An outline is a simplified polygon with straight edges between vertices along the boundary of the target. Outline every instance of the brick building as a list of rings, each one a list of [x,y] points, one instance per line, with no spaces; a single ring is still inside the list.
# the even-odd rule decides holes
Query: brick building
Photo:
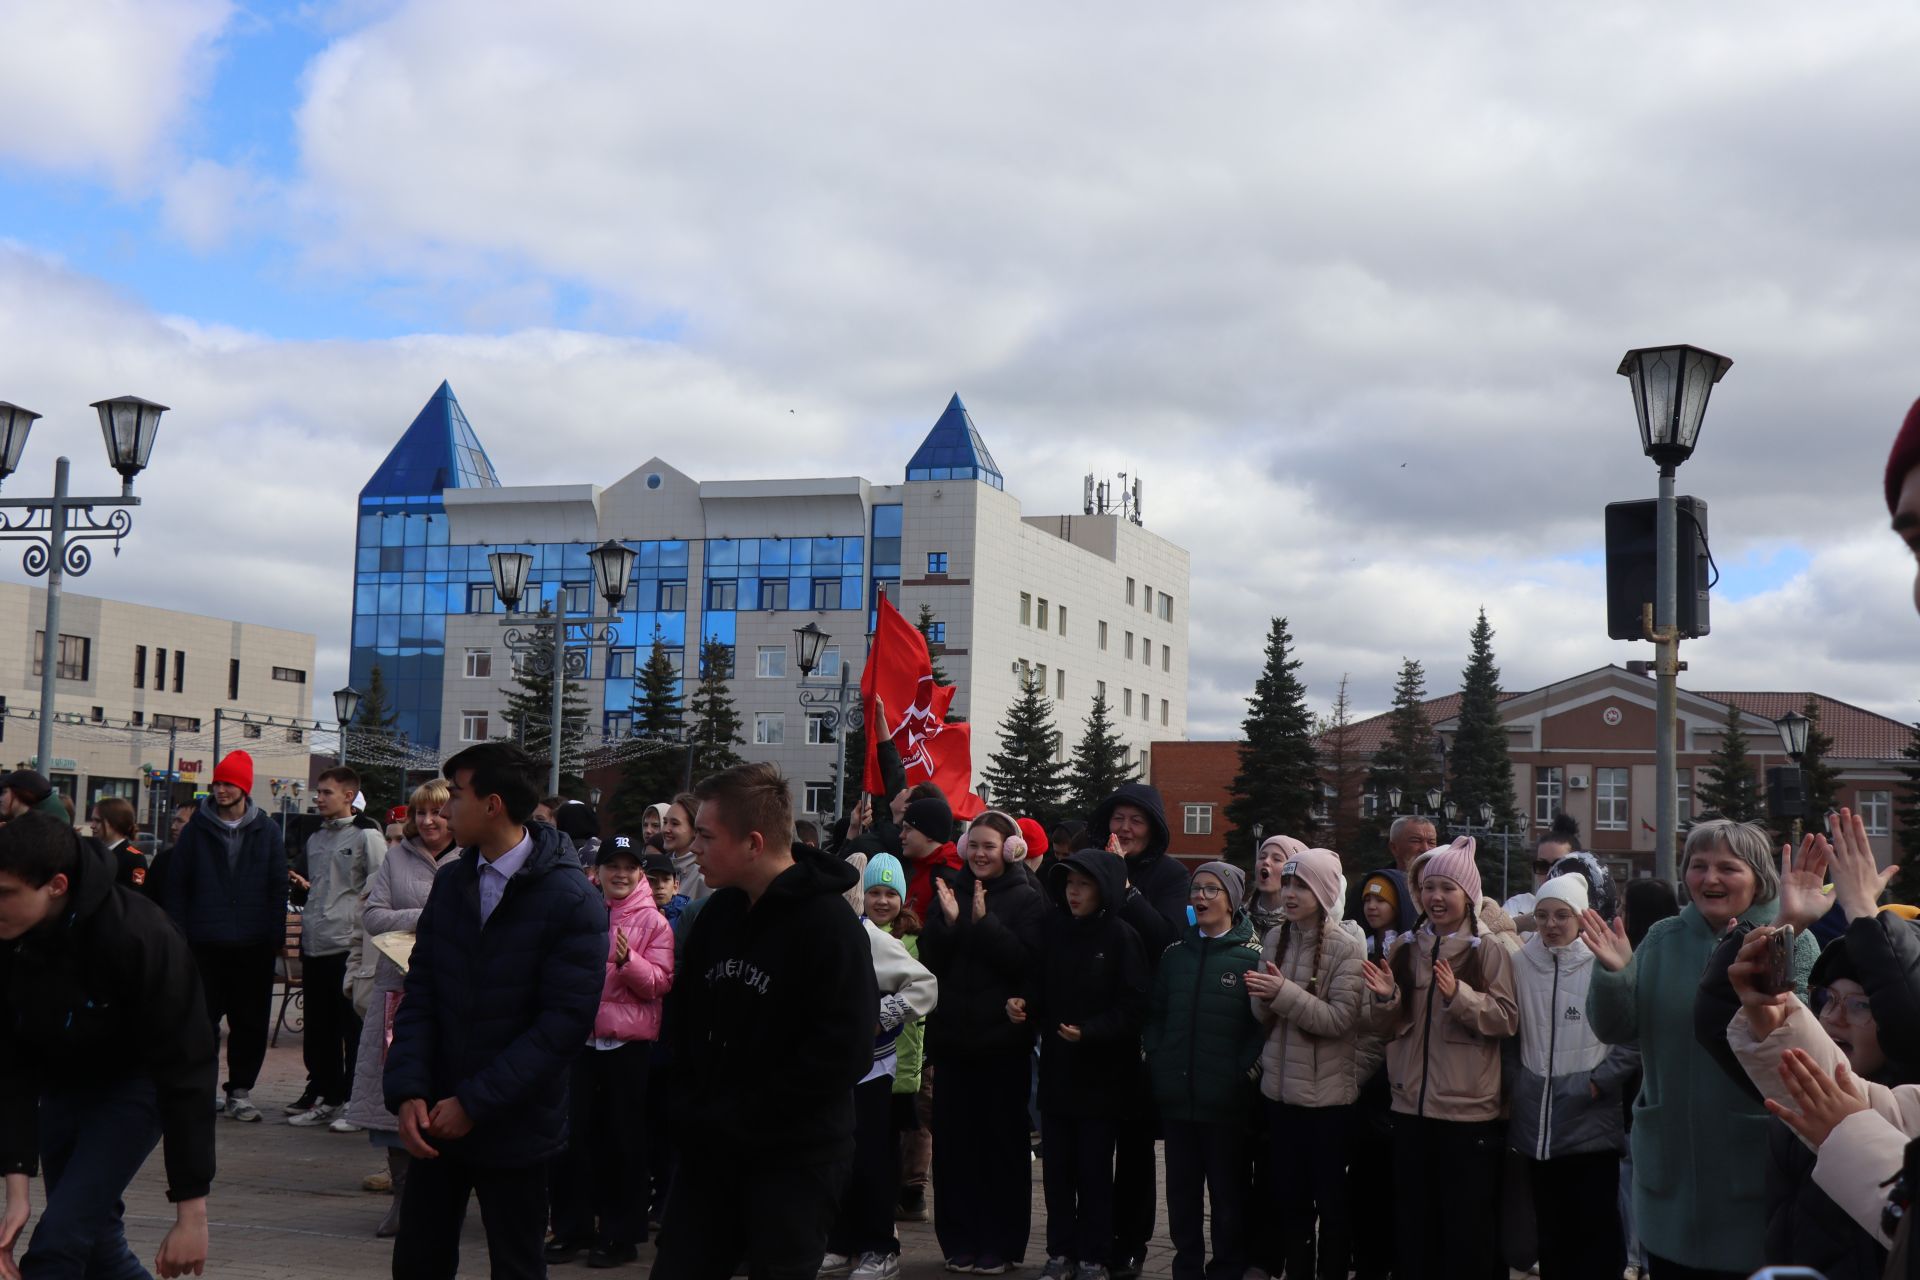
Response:
[[[1562,810],[1579,820],[1586,845],[1622,875],[1650,876],[1655,830],[1654,762],[1655,690],[1652,680],[1609,665],[1529,691],[1503,695],[1501,713],[1507,732],[1517,797],[1537,829]],[[1813,699],[1821,708],[1821,728],[1835,743],[1825,762],[1839,771],[1840,802],[1862,813],[1883,866],[1893,857],[1893,810],[1902,752],[1912,737],[1910,726],[1827,696],[1802,692],[1699,692],[1681,689],[1678,706],[1679,819],[1684,826],[1693,817],[1693,792],[1724,734],[1729,704],[1738,708],[1756,771],[1788,763],[1773,721]],[[1161,792],[1173,831],[1172,852],[1190,859],[1220,854],[1227,836],[1227,789],[1238,767],[1239,742],[1232,741],[1156,742],[1151,779]],[[1386,739],[1387,715],[1354,723],[1348,741],[1361,768]],[[1451,750],[1460,695],[1449,694],[1424,704],[1441,748]],[[1374,815],[1377,798],[1361,795],[1362,816]],[[1403,807],[1424,806],[1424,797],[1404,797]]]

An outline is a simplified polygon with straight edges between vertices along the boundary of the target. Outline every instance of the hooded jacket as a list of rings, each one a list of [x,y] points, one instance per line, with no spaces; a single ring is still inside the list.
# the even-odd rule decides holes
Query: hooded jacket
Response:
[[[1162,954],[1156,970],[1143,1042],[1152,1090],[1162,1118],[1206,1123],[1232,1123],[1244,1120],[1265,1035],[1247,1000],[1244,974],[1262,963],[1260,945],[1248,920],[1241,918],[1220,938],[1208,938],[1192,926]]]
[[[593,1026],[593,1037],[627,1041],[657,1041],[661,1033],[663,1001],[674,978],[673,930],[657,906],[643,875],[638,886],[626,898],[608,902],[609,926],[605,973],[599,1007]],[[617,961],[617,936],[625,936],[629,951],[624,964]]]
[[[1098,833],[1107,833],[1113,810],[1123,804],[1135,806],[1147,814],[1151,831],[1145,851],[1127,858],[1127,875],[1131,886],[1165,921],[1160,940],[1163,944],[1183,935],[1186,925],[1190,878],[1179,862],[1168,855],[1170,832],[1159,791],[1147,783],[1126,782],[1096,808],[1088,818],[1088,828]]]
[[[603,984],[608,925],[606,907],[550,826],[528,824],[532,849],[483,925],[480,913],[478,847],[468,848],[436,875],[417,926],[402,998],[396,1011],[383,1080],[386,1108],[397,1115],[405,1101],[457,1097],[475,1125],[471,1133],[440,1148],[481,1167],[522,1167],[556,1154],[567,1142],[567,1073],[592,1028]]]
[[[919,962],[912,938],[899,939],[862,917],[869,944],[879,1000],[877,1024],[879,1029],[874,1038],[873,1064],[863,1081],[885,1074],[898,1078],[901,1069],[910,1065],[914,1083],[910,1092],[917,1092],[919,1080],[919,1043],[917,1038],[909,1045],[907,1033],[919,1029],[920,1023],[938,1004],[938,979]],[[889,1092],[903,1092],[896,1086]],[[909,1048],[913,1059],[908,1062]]]
[[[361,911],[368,883],[387,855],[387,844],[380,831],[360,827],[351,816],[323,823],[306,841],[305,854],[310,885],[303,915],[301,950],[307,956],[329,956],[347,953],[360,926]]]
[[[1363,978],[1364,945],[1342,929],[1336,911],[1323,924],[1308,926],[1285,924],[1268,933],[1262,948],[1261,963],[1277,962],[1286,980],[1271,1002],[1249,997],[1251,1009],[1269,1032],[1261,1057],[1261,1089],[1266,1098],[1289,1105],[1309,1107],[1345,1106],[1357,1100],[1361,1084],[1358,1023],[1367,994]]]
[[[865,925],[847,908],[842,896],[856,875],[846,863],[805,845],[795,844],[793,865],[776,877],[755,903],[737,886],[711,892],[692,920],[668,1009],[668,1032],[674,1044],[676,1077],[688,1085],[679,1113],[685,1132],[739,1160],[776,1156],[799,1165],[851,1160],[853,1152],[853,1090],[870,1068],[880,999]]]
[[[933,1061],[1028,1053],[1032,1042],[1034,1022],[1016,1025],[1007,1018],[1006,1000],[1027,992],[1040,944],[1046,901],[1030,875],[1018,866],[1011,866],[986,882],[986,909],[979,921],[971,918],[976,878],[970,868],[963,871],[953,891],[960,914],[951,923],[937,902],[928,913],[921,937],[920,959],[940,980],[940,1002],[928,1022],[926,1049]]]
[[[1424,927],[1398,944],[1389,960],[1397,980],[1394,993],[1382,999],[1369,993],[1365,1015],[1371,1028],[1384,1036],[1393,1112],[1449,1121],[1480,1122],[1497,1120],[1501,1113],[1501,1041],[1517,1031],[1517,1006],[1508,951],[1476,933],[1437,936],[1429,925]],[[1452,1001],[1443,1000],[1432,980],[1436,957],[1448,961],[1459,985]]]
[[[1113,1116],[1136,1090],[1141,1034],[1149,992],[1149,967],[1140,937],[1118,912],[1126,897],[1125,873],[1121,860],[1103,851],[1083,850],[1055,865],[1046,884],[1051,907],[1044,917],[1038,961],[1026,990],[1028,1024],[1041,1040],[1039,1099],[1042,1110],[1066,1115]],[[1089,876],[1098,888],[1101,903],[1089,917],[1075,917],[1067,904],[1066,889],[1070,870]],[[1070,1042],[1057,1033],[1061,1025],[1078,1027],[1082,1039]]]
[[[1593,1033],[1585,1012],[1587,991],[1594,971],[1594,955],[1578,937],[1562,947],[1550,947],[1536,931],[1514,959],[1514,975],[1519,1014],[1517,1065],[1513,1075],[1509,1135],[1510,1147],[1533,1161],[1626,1148],[1622,1091],[1637,1067],[1637,1058],[1626,1048],[1610,1048]]]
[[[162,892],[165,908],[192,944],[216,946],[281,946],[287,934],[288,861],[278,826],[249,799],[240,823],[232,828],[219,819],[210,796],[195,810],[168,857]]]
[[[96,841],[76,840],[79,860],[71,877],[66,912],[0,949],[0,997],[5,1000],[7,1034],[0,1037],[0,1172],[33,1174],[38,1158],[38,1097],[52,1087],[88,1088],[144,1076],[155,1083],[170,1201],[205,1197],[215,1172],[214,1118],[207,1102],[218,1082],[215,1036],[207,1016],[200,978],[186,941],[153,902],[114,883],[115,861]]]

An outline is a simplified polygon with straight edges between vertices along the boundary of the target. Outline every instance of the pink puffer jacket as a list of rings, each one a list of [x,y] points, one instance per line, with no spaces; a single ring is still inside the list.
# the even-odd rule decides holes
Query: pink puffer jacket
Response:
[[[660,1037],[663,1001],[671,985],[674,966],[673,934],[669,923],[657,907],[645,882],[625,899],[609,903],[610,927],[603,993],[593,1029],[595,1037],[609,1037],[627,1041],[654,1041]],[[630,952],[624,965],[616,965],[617,935],[625,935]]]

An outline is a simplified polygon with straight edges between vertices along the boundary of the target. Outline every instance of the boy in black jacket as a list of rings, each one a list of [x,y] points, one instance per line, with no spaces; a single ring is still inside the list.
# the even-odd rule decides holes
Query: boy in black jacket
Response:
[[[1039,960],[1029,996],[1008,1001],[1008,1014],[1017,1023],[1031,1020],[1041,1036],[1040,1101],[1047,1217],[1047,1280],[1072,1280],[1076,1262],[1078,1280],[1107,1280],[1105,1261],[1113,1244],[1113,1167],[1116,1121],[1132,1096],[1131,1084],[1140,1056],[1140,1035],[1150,983],[1149,964],[1137,931],[1119,916],[1126,890],[1122,859],[1105,851],[1080,851],[1052,867],[1047,889],[1055,905],[1045,922]]]
[[[667,1009],[667,1031],[678,1075],[690,1085],[680,1116],[679,1162],[666,1205],[653,1273],[655,1280],[726,1280],[744,1257],[752,1280],[815,1280],[854,1154],[854,1090],[871,1065],[879,997],[865,929],[843,896],[859,879],[851,865],[793,841],[792,797],[785,779],[769,764],[748,764],[709,777],[699,785],[693,851],[711,894],[689,928]]]
[[[160,909],[138,893],[115,885],[115,861],[97,841],[80,841],[66,823],[35,812],[14,818],[0,832],[0,988],[8,1034],[0,1038],[0,1169],[6,1177],[6,1209],[0,1221],[0,1274],[19,1275],[12,1255],[30,1213],[29,1192],[36,1161],[43,1161],[48,1203],[19,1267],[29,1275],[144,1274],[124,1240],[121,1196],[157,1142],[164,1137],[169,1199],[176,1205],[176,1221],[162,1242],[155,1268],[163,1278],[201,1272],[208,1246],[206,1198],[214,1171],[213,1116],[206,1103],[217,1077],[216,1044],[189,946]]]

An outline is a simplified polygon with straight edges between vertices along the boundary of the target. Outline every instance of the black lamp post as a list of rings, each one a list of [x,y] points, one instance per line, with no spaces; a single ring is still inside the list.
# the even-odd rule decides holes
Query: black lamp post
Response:
[[[611,612],[618,613],[628,590],[635,554],[631,549],[613,540],[609,540],[587,554],[596,578],[599,595],[607,602]]]
[[[362,699],[362,694],[349,685],[336,690],[333,695],[336,718],[339,728],[339,742],[336,762],[344,765],[348,724],[353,720]]]
[[[794,628],[796,658],[799,669],[803,678],[810,676],[818,668],[823,647],[831,637],[815,623],[810,621],[804,627]]]
[[[864,713],[858,690],[849,685],[849,665],[843,660],[838,663],[838,684],[834,687],[810,687],[804,683],[820,667],[825,644],[832,637],[812,621],[794,630],[795,658],[802,677],[797,697],[806,716],[820,718],[833,729],[836,752],[834,799],[831,817],[837,822],[844,810],[846,760],[845,743],[847,734],[861,725]]]

